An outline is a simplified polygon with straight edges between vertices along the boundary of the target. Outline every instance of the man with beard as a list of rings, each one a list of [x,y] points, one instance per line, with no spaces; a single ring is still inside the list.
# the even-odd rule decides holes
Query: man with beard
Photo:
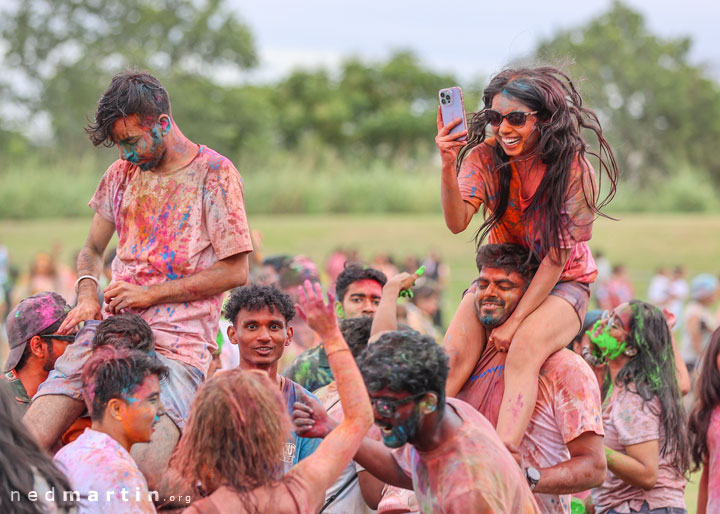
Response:
[[[486,512],[535,513],[539,511],[522,473],[488,421],[466,402],[452,398],[445,399],[445,384],[448,372],[448,358],[443,349],[429,337],[413,331],[395,331],[384,334],[361,354],[358,361],[374,409],[375,423],[380,429],[383,443],[365,438],[355,458],[356,462],[385,483],[415,491],[421,513]],[[305,435],[325,436],[335,425],[318,403],[313,402]]]
[[[518,449],[526,476],[542,513],[570,513],[570,493],[584,491],[601,484],[606,473],[600,393],[594,373],[581,357],[569,350],[563,349],[549,357],[540,370],[537,400],[528,428]],[[527,288],[539,263],[522,246],[510,244],[491,244],[480,247],[476,259],[479,273],[474,294],[468,293],[463,301],[473,301],[478,318],[488,335],[511,315]],[[459,392],[458,398],[477,408],[495,427],[504,391],[504,369],[507,352],[499,352],[492,344],[486,346],[470,377]]]
[[[61,296],[53,292],[41,292],[22,300],[8,315],[6,326],[10,351],[3,370],[3,377],[11,386],[18,404],[23,408],[23,412],[30,406],[31,400],[40,385],[48,376],[56,361],[75,338],[74,334],[58,334],[58,329],[65,319],[70,308]]]

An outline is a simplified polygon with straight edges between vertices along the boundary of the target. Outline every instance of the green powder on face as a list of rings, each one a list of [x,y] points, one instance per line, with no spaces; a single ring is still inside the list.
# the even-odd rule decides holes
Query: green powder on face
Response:
[[[608,360],[613,360],[619,356],[626,348],[626,343],[619,341],[610,335],[610,327],[606,326],[601,333],[596,333],[602,323],[602,319],[595,323],[591,329],[586,332],[591,341],[598,349],[602,358]]]

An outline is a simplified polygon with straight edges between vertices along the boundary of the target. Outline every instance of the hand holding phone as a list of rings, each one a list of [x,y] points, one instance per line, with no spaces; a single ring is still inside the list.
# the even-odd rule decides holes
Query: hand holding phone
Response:
[[[454,87],[439,90],[440,105],[438,109],[437,126],[438,132],[435,141],[441,155],[442,169],[450,174],[455,170],[459,149],[467,143],[467,125],[463,102],[462,93],[459,87]]]
[[[448,134],[456,134],[467,130],[467,124],[464,106],[462,91],[458,86],[439,90],[440,110],[442,117],[443,126],[449,125],[460,117],[461,121],[450,130]],[[464,142],[468,137],[464,135],[455,139]]]

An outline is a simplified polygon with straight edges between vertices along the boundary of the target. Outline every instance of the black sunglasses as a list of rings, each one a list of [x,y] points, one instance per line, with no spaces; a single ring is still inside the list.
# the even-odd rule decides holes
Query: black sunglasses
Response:
[[[528,116],[536,114],[538,111],[527,112],[515,111],[509,113],[503,116],[500,112],[490,109],[483,110],[483,112],[488,123],[494,127],[499,127],[502,123],[503,119],[506,119],[509,125],[519,128],[524,126]]]
[[[427,394],[427,391],[398,400],[389,400],[382,398],[371,399],[371,403],[377,412],[383,417],[392,417],[394,414],[397,406],[405,404]]]
[[[39,334],[39,337],[46,339],[57,340],[65,342],[69,342],[71,343],[75,341],[75,335],[48,334]]]

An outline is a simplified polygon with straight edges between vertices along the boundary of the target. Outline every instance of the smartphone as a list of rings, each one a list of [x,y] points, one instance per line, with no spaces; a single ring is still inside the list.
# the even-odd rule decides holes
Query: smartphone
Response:
[[[446,125],[456,119],[461,118],[461,123],[454,127],[449,133],[452,134],[463,131],[467,129],[467,123],[464,106],[462,91],[460,87],[457,86],[439,90],[439,97],[443,125]],[[458,139],[461,140],[467,140],[466,135]]]

